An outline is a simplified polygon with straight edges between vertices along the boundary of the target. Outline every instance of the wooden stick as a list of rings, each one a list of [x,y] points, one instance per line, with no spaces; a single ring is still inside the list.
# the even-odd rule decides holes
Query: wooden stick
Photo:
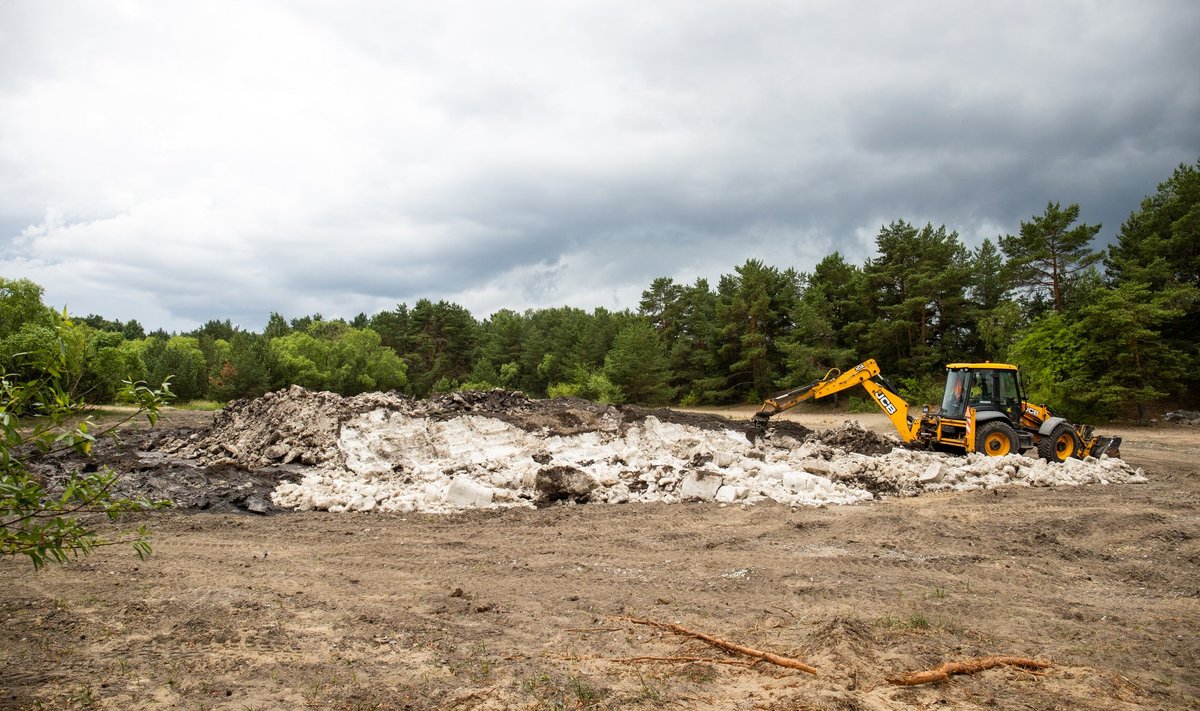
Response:
[[[971,674],[998,666],[1013,666],[1034,669],[1044,669],[1053,666],[1052,662],[1027,658],[1007,656],[992,656],[979,658],[958,662],[949,662],[942,664],[939,668],[905,674],[899,677],[889,678],[889,682],[897,685],[912,686],[947,680],[952,674]]]
[[[766,661],[781,666],[806,672],[814,675],[818,673],[815,668],[799,660],[748,647],[702,633],[691,630],[676,624],[630,617],[620,617],[633,623],[655,627],[668,630],[680,635],[695,638],[726,651]]]

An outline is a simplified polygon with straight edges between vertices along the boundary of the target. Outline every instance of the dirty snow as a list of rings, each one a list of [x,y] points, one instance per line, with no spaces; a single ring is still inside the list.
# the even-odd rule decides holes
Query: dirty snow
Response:
[[[557,466],[585,472],[596,484],[586,501],[610,503],[698,500],[750,504],[769,499],[788,505],[850,504],[873,499],[878,494],[914,495],[921,491],[982,489],[1008,485],[1046,486],[1145,481],[1144,477],[1120,460],[1069,461],[1061,465],[1022,456],[991,458],[979,454],[964,457],[899,449],[877,457],[852,453],[815,441],[792,446],[750,445],[739,430],[708,431],[649,418],[621,433],[600,431],[563,436],[538,436],[489,417],[467,415],[442,422],[377,410],[352,419],[343,426],[338,446],[345,454],[345,467],[315,470],[296,483],[282,483],[273,494],[277,505],[300,509],[408,511],[444,512],[466,508],[536,505],[539,473]]]
[[[519,393],[456,393],[421,402],[397,395],[371,394],[348,398],[294,388],[230,405],[207,435],[174,444],[175,453],[205,463],[222,463],[250,468],[295,461],[305,465],[297,481],[281,481],[271,497],[276,505],[299,510],[445,512],[474,508],[531,507],[555,502],[602,503],[709,501],[724,504],[751,504],[769,500],[792,506],[851,504],[891,495],[908,496],[927,491],[963,491],[1009,486],[1058,486],[1145,482],[1145,476],[1119,459],[1071,460],[1061,465],[1019,455],[991,458],[978,454],[965,456],[910,450],[851,421],[835,429],[809,434],[801,428],[783,428],[771,439],[750,445],[741,429],[745,424],[711,416],[612,407],[576,400],[532,400]]]

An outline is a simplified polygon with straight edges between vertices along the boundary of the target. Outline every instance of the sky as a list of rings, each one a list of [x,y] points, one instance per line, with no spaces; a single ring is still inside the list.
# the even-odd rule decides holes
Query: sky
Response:
[[[715,281],[749,259],[805,272],[835,250],[855,264],[872,257],[879,228],[897,219],[955,229],[967,246],[1016,231],[1051,202],[1080,204],[1082,223],[1103,225],[1096,247],[1114,239],[1123,220],[1179,165],[1200,159],[1200,4],[1193,0],[949,2],[590,1],[437,2],[300,0],[0,1],[0,277],[33,279],[50,306],[182,332],[215,318],[260,331],[271,313],[351,318],[427,298],[460,303],[481,319],[502,308],[632,308],[655,277]]]

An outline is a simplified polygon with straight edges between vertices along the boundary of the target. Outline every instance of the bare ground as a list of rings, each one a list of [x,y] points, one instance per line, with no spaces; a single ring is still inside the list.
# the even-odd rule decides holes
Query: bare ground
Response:
[[[141,562],[126,549],[105,549],[77,562],[33,573],[25,560],[0,560],[0,709],[508,709],[611,708],[792,709],[1124,709],[1200,707],[1200,519],[1200,427],[1161,425],[1122,430],[1124,459],[1147,470],[1149,484],[940,494],[822,509],[704,504],[559,506],[450,515],[160,513],[147,519],[156,536],[153,558]],[[995,653],[1054,661],[1043,674],[1004,667],[921,687],[894,687],[887,676]],[[819,669],[817,677],[764,663],[747,668],[723,663],[738,659],[695,640],[632,623],[625,616],[672,622],[738,643],[801,659]],[[842,422],[842,415],[812,414],[789,418],[815,429]],[[165,426],[202,426],[208,414],[172,413]],[[880,416],[853,416],[881,433],[888,426]]]

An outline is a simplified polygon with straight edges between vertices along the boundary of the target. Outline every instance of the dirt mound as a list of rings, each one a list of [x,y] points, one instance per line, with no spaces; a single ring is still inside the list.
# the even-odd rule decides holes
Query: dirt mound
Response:
[[[741,431],[746,429],[748,422],[732,420],[718,415],[674,410],[667,408],[646,408],[629,405],[618,407],[624,421],[631,423],[641,422],[648,417],[653,417],[662,422],[688,426],[707,431]],[[810,433],[810,429],[796,423],[787,422],[786,434],[801,440]]]
[[[295,463],[316,466],[344,464],[345,459],[337,444],[345,423],[365,413],[374,412],[438,422],[475,414],[490,417],[537,436],[570,436],[593,432],[620,433],[642,424],[649,418],[713,433],[741,432],[746,424],[715,415],[656,408],[605,405],[577,398],[532,399],[522,393],[501,390],[442,393],[421,401],[394,393],[370,393],[349,397],[292,386],[256,399],[235,401],[218,413],[208,433],[163,444],[164,451],[206,463],[233,463],[250,469]],[[772,424],[777,433],[802,442],[813,431],[796,423],[782,421]]]
[[[842,426],[813,433],[810,438],[815,441],[850,452],[871,456],[876,456],[886,454],[901,444],[899,440],[881,435],[866,429],[857,422],[848,420]]]

